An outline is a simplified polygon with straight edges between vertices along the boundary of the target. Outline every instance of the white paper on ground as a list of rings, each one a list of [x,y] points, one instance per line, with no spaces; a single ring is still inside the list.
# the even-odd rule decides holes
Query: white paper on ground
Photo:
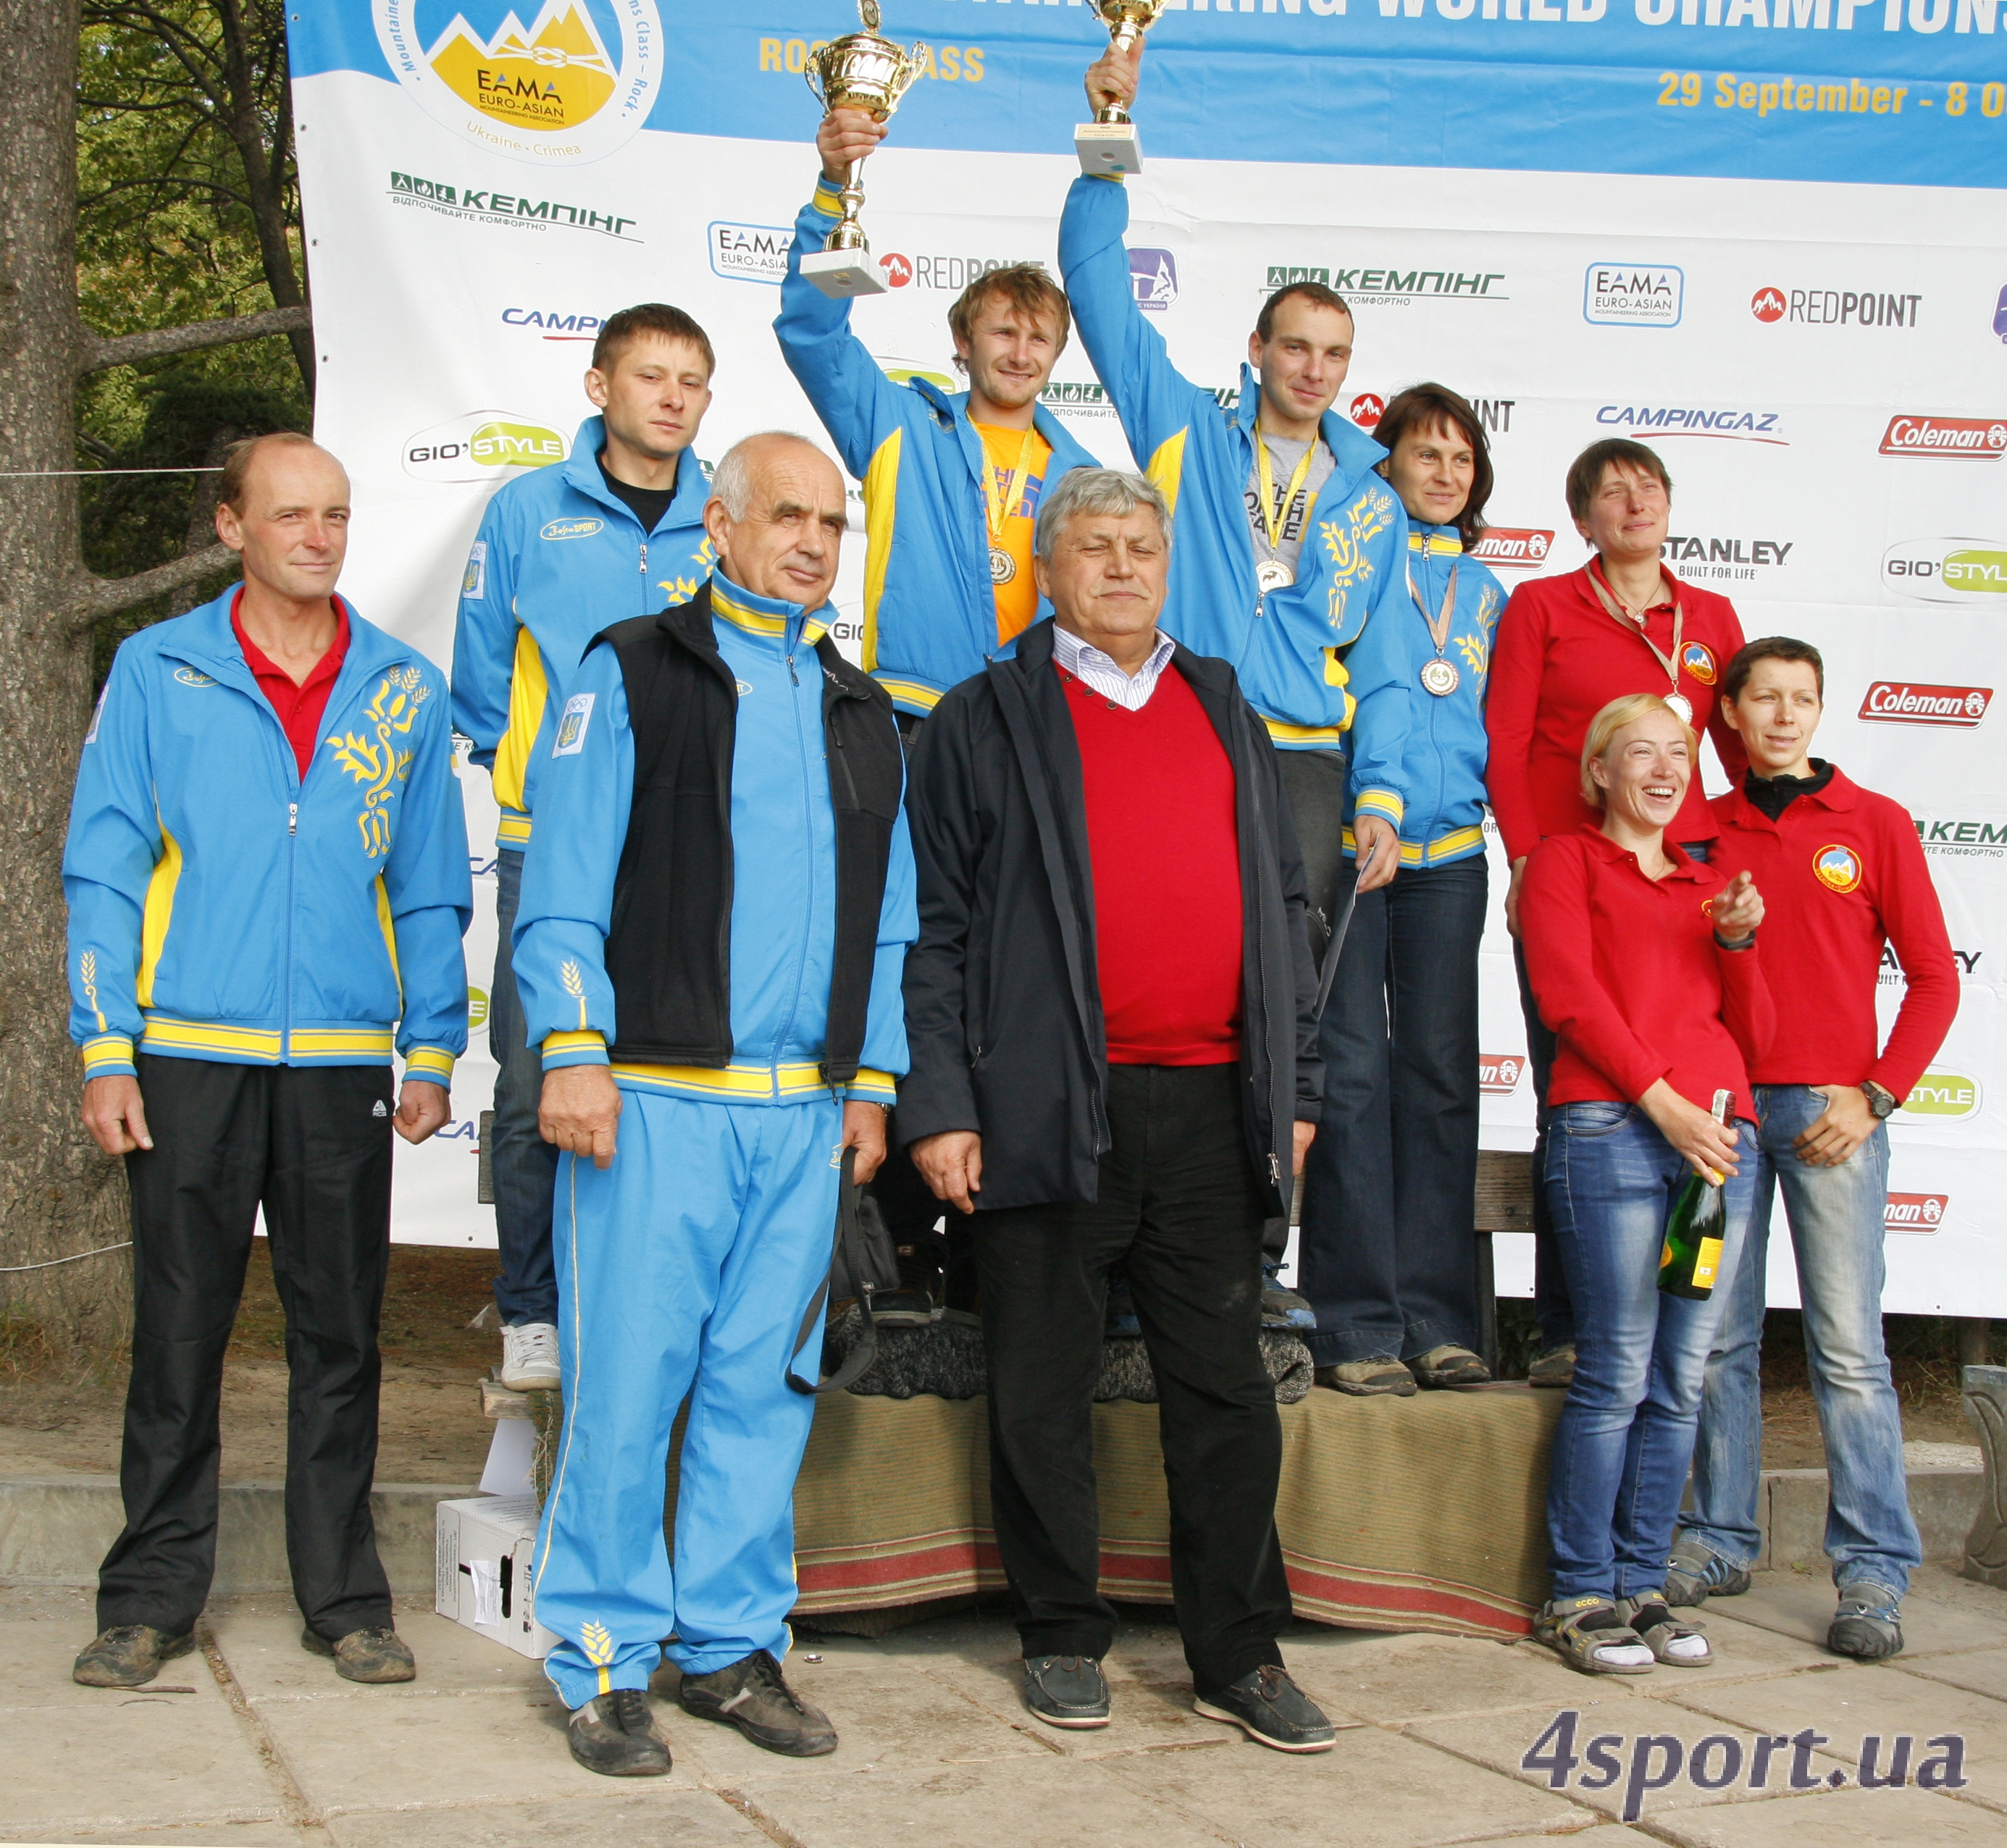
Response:
[[[503,1621],[499,1561],[478,1559],[463,1561],[464,1569],[470,1575],[474,1599],[474,1624],[498,1628]]]
[[[535,1427],[530,1420],[519,1417],[496,1420],[490,1450],[478,1487],[481,1494],[511,1497],[531,1494],[531,1473],[535,1442]]]

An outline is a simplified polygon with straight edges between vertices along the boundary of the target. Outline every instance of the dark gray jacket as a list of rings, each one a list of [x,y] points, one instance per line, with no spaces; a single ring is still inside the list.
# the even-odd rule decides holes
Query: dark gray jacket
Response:
[[[976,1130],[983,1138],[981,1207],[990,1209],[1097,1197],[1099,1159],[1111,1146],[1105,1103],[1108,1066],[1095,959],[1095,912],[1082,771],[1071,718],[1053,661],[1053,625],[1049,619],[1025,632],[1011,659],[996,661],[946,694],[928,718],[908,767],[907,806],[917,866],[920,936],[907,958],[904,984],[912,1070],[899,1086],[898,1132],[906,1144],[944,1130]],[[1313,1014],[1316,982],[1305,926],[1303,875],[1272,743],[1227,664],[1178,646],[1173,658],[1221,739],[1235,776],[1243,917],[1243,1099],[1250,1155],[1272,1215],[1287,1211],[1295,1120],[1317,1120],[1323,1085]]]

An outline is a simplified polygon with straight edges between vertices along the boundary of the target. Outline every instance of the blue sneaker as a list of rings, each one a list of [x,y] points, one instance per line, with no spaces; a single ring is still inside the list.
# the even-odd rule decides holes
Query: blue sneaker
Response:
[[[1316,1328],[1315,1311],[1305,1297],[1279,1282],[1279,1265],[1265,1265],[1261,1302],[1261,1318],[1264,1328],[1291,1330],[1307,1333]]]

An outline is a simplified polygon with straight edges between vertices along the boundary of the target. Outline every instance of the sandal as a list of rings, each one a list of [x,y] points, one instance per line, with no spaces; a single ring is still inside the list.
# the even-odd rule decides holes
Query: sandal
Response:
[[[1655,1665],[1653,1650],[1636,1631],[1628,1627],[1614,1600],[1596,1594],[1550,1601],[1540,1612],[1534,1629],[1535,1639],[1555,1650],[1568,1666],[1585,1673],[1642,1674],[1651,1672]]]
[[[1642,1597],[1621,1599],[1616,1606],[1620,1616],[1641,1638],[1658,1662],[1679,1666],[1708,1666],[1712,1660],[1711,1649],[1700,1625],[1676,1617],[1660,1592]]]

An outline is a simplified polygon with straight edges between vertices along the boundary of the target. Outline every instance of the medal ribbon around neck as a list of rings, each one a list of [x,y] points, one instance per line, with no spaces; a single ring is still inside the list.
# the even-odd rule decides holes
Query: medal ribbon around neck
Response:
[[[1263,527],[1272,555],[1277,553],[1289,510],[1305,485],[1319,438],[1314,435],[1296,466],[1279,510],[1271,513],[1275,505],[1274,478],[1269,453],[1257,415],[1254,430],[1257,451],[1257,476],[1261,491],[1260,510]]]
[[[1607,613],[1621,626],[1642,640],[1668,675],[1671,689],[1667,700],[1686,722],[1691,723],[1692,707],[1678,691],[1678,665],[1681,654],[1684,617],[1684,601],[1675,594],[1670,654],[1661,651],[1646,632],[1644,609],[1634,612],[1619,604],[1597,570],[1587,569],[1589,579]]]
[[[991,550],[993,579],[999,583],[1010,580],[1000,575],[1001,560],[1011,562],[1010,577],[1015,577],[1015,564],[1003,541],[1003,531],[1021,482],[1028,471],[1029,458],[1039,436],[1035,424],[1025,432],[1017,463],[1007,475],[996,468],[984,444],[984,468],[982,476],[986,518]]]
[[[1440,619],[1431,615],[1413,576],[1411,563],[1408,569],[1408,584],[1411,597],[1428,627],[1436,658],[1444,658],[1454,615],[1461,560],[1452,565]],[[1427,555],[1425,543],[1424,558]]]

